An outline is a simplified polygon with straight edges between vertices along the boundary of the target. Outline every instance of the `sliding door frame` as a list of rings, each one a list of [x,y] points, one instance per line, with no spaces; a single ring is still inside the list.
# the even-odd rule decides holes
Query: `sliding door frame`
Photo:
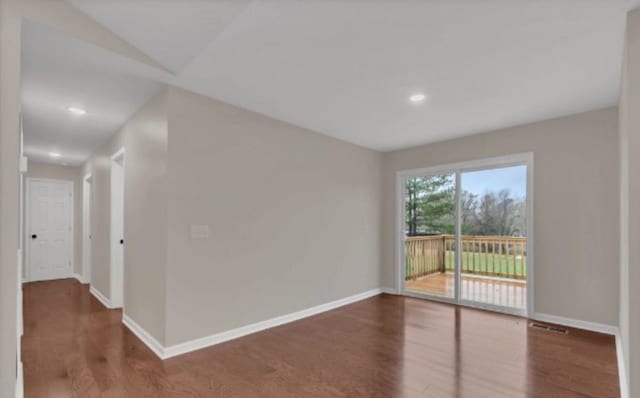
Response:
[[[475,160],[400,171],[396,173],[396,238],[397,292],[402,295],[444,302],[453,304],[530,317],[535,313],[534,306],[535,301],[534,286],[534,210],[533,205],[534,193],[533,180],[534,160],[532,152],[516,154]],[[461,227],[460,194],[462,173],[501,168],[526,165],[526,185],[527,189],[526,202],[527,230],[526,260],[527,264],[526,273],[527,304],[525,310],[488,304],[467,300],[462,300],[460,296],[461,286],[461,269],[460,265],[461,245],[459,234]],[[405,252],[404,248],[405,236],[405,185],[408,178],[423,177],[439,174],[454,174],[456,183],[455,190],[455,234],[456,238],[455,265],[455,296],[452,298],[407,291],[405,287]]]

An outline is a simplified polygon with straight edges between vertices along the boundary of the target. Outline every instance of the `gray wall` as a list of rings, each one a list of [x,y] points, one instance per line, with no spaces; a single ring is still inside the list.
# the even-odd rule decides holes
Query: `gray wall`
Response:
[[[124,146],[123,134],[120,130],[94,153],[83,167],[83,175],[92,174],[93,187],[92,231],[91,264],[91,286],[108,298],[110,297],[110,174],[110,157]]]
[[[165,319],[165,274],[167,254],[167,196],[166,192],[167,142],[166,92],[162,92],[149,102],[130,119],[123,128],[106,143],[98,149],[84,166],[84,174],[92,174],[94,199],[92,234],[92,262],[91,285],[110,299],[110,172],[111,156],[121,148],[125,147],[125,184],[124,309],[126,313],[160,342],[164,343]]]
[[[82,203],[83,199],[82,172],[82,168],[78,167],[72,167],[50,164],[29,161],[28,170],[26,178],[37,178],[63,180],[73,182],[74,186],[73,208],[74,226],[73,246],[74,250],[74,273],[78,274],[82,274],[82,242]],[[29,236],[28,226],[25,226],[25,233]],[[26,275],[26,262],[23,271],[23,275]],[[25,212],[27,208],[25,202]],[[25,178],[25,187],[27,183]]]
[[[640,291],[635,285],[640,279],[640,217],[640,210],[637,205],[640,201],[640,111],[640,40],[640,8],[628,14],[627,25],[625,60],[623,67],[620,104],[620,174],[621,178],[620,191],[620,217],[621,221],[620,230],[620,329],[630,397],[640,396],[640,312]]]
[[[173,88],[169,97],[169,264],[167,276],[167,345],[174,344],[282,315],[379,287],[381,154],[321,135],[229,105]],[[210,225],[210,239],[190,240],[189,229],[191,224]]]
[[[0,203],[0,397],[13,397],[16,381],[17,340],[16,331],[16,313],[18,285],[17,259],[19,240],[19,180],[18,167],[19,145],[19,128],[18,117],[20,109],[19,104],[20,93],[19,89],[20,75],[20,16],[11,9],[7,0],[0,0]]]
[[[395,234],[395,177],[396,171],[526,152],[534,152],[534,182],[535,312],[612,325],[618,324],[618,213],[618,130],[617,110],[613,108],[561,118],[384,154],[383,217],[383,284],[388,287],[396,287]]]
[[[65,1],[61,0],[0,0],[0,199],[0,326],[0,393],[0,397],[13,397],[16,385],[16,358],[17,350],[16,321],[17,277],[16,266],[19,241],[19,185],[18,168],[19,144],[20,78],[21,23],[24,18],[53,27],[80,39],[88,41],[121,55],[137,60],[142,63],[157,67],[158,63]]]

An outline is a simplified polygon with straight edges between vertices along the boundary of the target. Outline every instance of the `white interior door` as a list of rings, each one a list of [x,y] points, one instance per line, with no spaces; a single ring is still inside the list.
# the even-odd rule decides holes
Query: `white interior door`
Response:
[[[27,240],[28,252],[28,280],[35,281],[56,279],[72,277],[72,215],[71,211],[73,197],[72,183],[64,181],[29,179],[28,184],[29,191]]]
[[[122,307],[123,303],[124,265],[124,153],[120,152],[112,157],[111,168],[111,271],[111,303],[114,308]]]

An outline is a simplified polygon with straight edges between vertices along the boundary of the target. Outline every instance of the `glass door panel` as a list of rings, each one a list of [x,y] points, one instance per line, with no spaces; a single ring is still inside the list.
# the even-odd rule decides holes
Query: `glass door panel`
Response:
[[[455,277],[456,251],[455,237],[456,229],[456,172],[406,178],[404,190],[404,289],[409,292],[452,299],[456,299],[456,281]]]
[[[461,180],[459,204],[461,215],[460,260],[461,264],[460,299],[497,307],[505,307],[526,310],[526,277],[527,219],[527,173],[525,165],[511,167],[497,168],[461,173]]]

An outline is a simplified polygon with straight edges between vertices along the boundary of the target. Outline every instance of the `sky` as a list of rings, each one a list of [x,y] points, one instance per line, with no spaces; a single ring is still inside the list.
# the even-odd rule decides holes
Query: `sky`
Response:
[[[461,173],[461,190],[465,190],[477,195],[481,195],[488,191],[493,191],[497,192],[503,189],[509,189],[513,197],[520,197],[524,198],[526,195],[526,165],[503,168]]]

